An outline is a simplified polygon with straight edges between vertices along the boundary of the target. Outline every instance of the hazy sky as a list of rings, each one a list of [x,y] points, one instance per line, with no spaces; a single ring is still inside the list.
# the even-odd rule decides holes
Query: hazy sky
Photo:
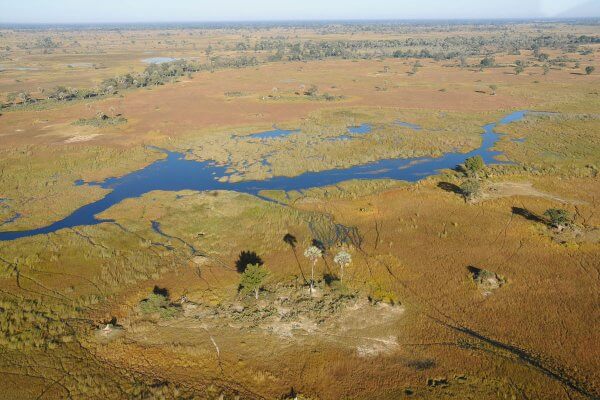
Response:
[[[437,19],[476,18],[504,18],[572,16],[600,17],[600,0],[378,0],[18,0],[0,0],[0,23],[20,22],[29,23],[147,22],[194,21],[306,20],[327,19],[414,19],[433,18]]]

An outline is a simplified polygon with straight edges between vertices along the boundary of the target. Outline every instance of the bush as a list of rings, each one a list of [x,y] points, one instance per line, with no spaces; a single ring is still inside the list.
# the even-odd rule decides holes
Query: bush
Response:
[[[381,284],[377,283],[372,283],[368,297],[369,301],[375,304],[383,302],[392,305],[399,304],[398,298],[397,298],[396,294],[391,291],[384,288]]]
[[[468,201],[472,201],[480,195],[481,191],[481,186],[478,180],[474,179],[468,179],[460,185],[460,191],[464,198]]]
[[[485,67],[491,67],[495,65],[495,61],[494,57],[485,57],[480,61],[480,65],[482,68]]]
[[[558,229],[561,229],[571,224],[571,217],[568,211],[561,209],[549,209],[544,212],[544,216],[548,217],[550,225]]]
[[[119,115],[114,117],[111,117],[103,113],[99,113],[96,117],[87,119],[83,118],[78,120],[73,123],[74,125],[85,126],[92,126],[99,127],[119,125],[127,123],[127,119]]]
[[[177,315],[179,311],[179,308],[171,304],[166,296],[162,294],[157,293],[153,293],[148,296],[148,298],[139,303],[139,307],[140,311],[144,314],[158,314],[162,318],[171,318]]]

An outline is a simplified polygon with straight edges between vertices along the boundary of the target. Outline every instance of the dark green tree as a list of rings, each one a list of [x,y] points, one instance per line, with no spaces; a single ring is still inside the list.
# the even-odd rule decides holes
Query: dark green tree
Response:
[[[483,158],[479,155],[477,155],[466,159],[464,165],[468,175],[477,176],[482,171],[485,166],[485,164]]]
[[[484,68],[489,67],[491,67],[495,65],[495,60],[493,57],[489,56],[484,58],[480,61],[480,67]]]
[[[262,288],[265,280],[269,273],[264,265],[256,264],[249,264],[244,271],[241,276],[240,283],[240,291],[247,293],[254,293],[255,298],[258,299],[260,289]]]

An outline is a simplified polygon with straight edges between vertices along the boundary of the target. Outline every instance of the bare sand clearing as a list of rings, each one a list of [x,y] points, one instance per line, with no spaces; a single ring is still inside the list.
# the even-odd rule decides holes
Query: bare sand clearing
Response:
[[[66,143],[76,143],[89,141],[94,139],[97,137],[101,136],[103,134],[90,134],[88,135],[82,135],[74,136],[64,141]]]

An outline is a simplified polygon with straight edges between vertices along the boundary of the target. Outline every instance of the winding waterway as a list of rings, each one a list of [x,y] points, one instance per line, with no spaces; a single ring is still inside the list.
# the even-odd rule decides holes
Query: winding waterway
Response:
[[[480,155],[487,164],[502,163],[495,158],[503,153],[491,150],[501,136],[496,130],[497,126],[521,120],[528,111],[517,111],[508,115],[496,123],[491,123],[483,127],[482,143],[479,148],[467,153],[447,153],[437,158],[386,159],[352,167],[304,173],[293,177],[277,176],[265,180],[232,182],[218,180],[226,175],[227,165],[217,165],[213,162],[188,160],[183,153],[164,151],[168,156],[153,163],[142,169],[117,178],[110,178],[103,181],[86,183],[79,182],[75,184],[96,186],[112,190],[104,198],[81,207],[65,218],[44,227],[30,230],[0,232],[0,241],[4,241],[55,232],[61,229],[99,224],[110,220],[97,219],[97,215],[126,199],[139,197],[149,192],[157,190],[168,191],[195,190],[199,191],[220,190],[228,190],[257,195],[264,190],[303,190],[315,187],[333,185],[352,179],[393,179],[413,182],[438,173],[440,169],[452,168],[473,156]],[[296,132],[277,130],[268,133],[265,137],[279,136],[273,132]],[[360,125],[360,131],[370,131],[369,125]]]

